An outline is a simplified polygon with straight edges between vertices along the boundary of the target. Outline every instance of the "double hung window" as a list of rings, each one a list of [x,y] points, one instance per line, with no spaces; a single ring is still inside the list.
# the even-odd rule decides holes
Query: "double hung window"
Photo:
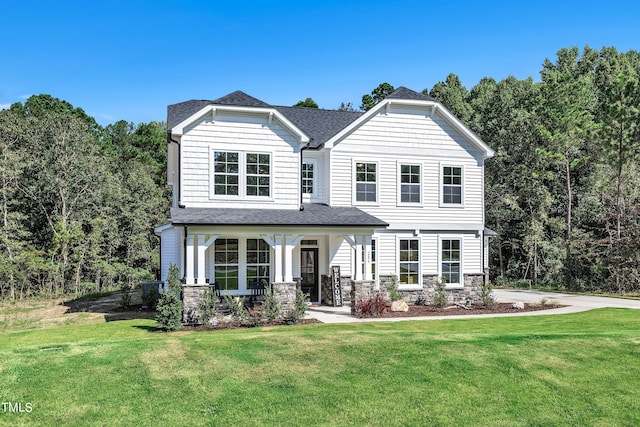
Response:
[[[421,204],[421,169],[420,165],[414,164],[400,164],[400,172],[399,179],[400,185],[399,192],[400,198],[399,202],[402,204]]]
[[[377,163],[371,163],[357,162],[355,165],[355,201],[360,202],[377,203]]]
[[[419,278],[420,274],[419,239],[401,239],[398,241],[399,245],[399,285],[418,285],[420,282]]]
[[[212,197],[224,196],[243,197],[269,197],[271,193],[271,155],[267,153],[213,151],[213,186]]]
[[[445,280],[446,284],[453,285],[460,285],[461,267],[461,241],[458,239],[443,239],[441,242],[441,277]]]
[[[462,167],[448,166],[442,166],[442,203],[445,205],[462,205],[463,201],[463,194],[462,190],[463,180],[463,171]]]

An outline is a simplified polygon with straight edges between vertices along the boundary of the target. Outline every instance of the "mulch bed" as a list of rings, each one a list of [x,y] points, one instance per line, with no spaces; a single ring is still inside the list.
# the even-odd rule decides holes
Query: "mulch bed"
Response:
[[[411,317],[445,316],[462,315],[473,315],[528,312],[553,309],[563,307],[563,305],[524,304],[524,309],[519,309],[513,308],[513,303],[496,303],[492,309],[479,306],[473,306],[468,310],[457,306],[453,306],[446,308],[439,308],[427,305],[423,306],[409,306],[408,312],[394,312],[389,309],[382,315],[377,317],[384,318]]]

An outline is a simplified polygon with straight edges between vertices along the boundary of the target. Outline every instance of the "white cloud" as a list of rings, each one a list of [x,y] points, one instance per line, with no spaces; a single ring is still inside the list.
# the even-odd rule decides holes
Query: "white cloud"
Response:
[[[32,96],[33,95],[22,95],[18,97],[21,99],[22,99],[26,100]]]
[[[0,110],[9,109],[9,108],[11,105],[12,104],[6,103],[2,104],[1,102],[0,105]]]

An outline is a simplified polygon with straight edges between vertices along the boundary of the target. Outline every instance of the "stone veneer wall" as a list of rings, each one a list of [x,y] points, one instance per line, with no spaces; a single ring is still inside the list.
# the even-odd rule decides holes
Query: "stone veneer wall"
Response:
[[[188,324],[197,323],[197,318],[198,314],[197,309],[200,299],[204,297],[206,290],[211,286],[207,285],[201,285],[195,284],[193,285],[182,285],[183,316],[183,323]]]
[[[351,313],[355,314],[357,305],[360,301],[368,299],[372,297],[377,293],[381,293],[385,300],[390,302],[390,296],[388,290],[388,286],[393,282],[393,276],[389,275],[384,276],[382,274],[379,278],[380,284],[379,289],[375,289],[375,282],[363,281],[350,281],[353,286],[351,293]],[[469,275],[465,273],[464,278],[464,287],[456,289],[446,289],[446,291],[449,303],[456,303],[465,304],[469,297],[472,303],[477,303],[481,301],[481,288],[486,279],[484,274]],[[405,302],[410,305],[414,305],[418,303],[429,305],[433,303],[436,291],[437,275],[423,275],[423,285],[421,289],[413,290],[399,290],[400,295]]]
[[[296,292],[299,287],[298,283],[294,282],[274,282],[272,284],[274,296],[281,304],[281,309],[283,313],[287,312],[294,309],[295,307]]]

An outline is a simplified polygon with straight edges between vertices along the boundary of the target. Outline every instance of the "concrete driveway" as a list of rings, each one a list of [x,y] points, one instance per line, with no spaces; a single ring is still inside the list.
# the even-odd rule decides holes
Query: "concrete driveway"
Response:
[[[545,297],[549,302],[556,301],[560,304],[578,308],[583,310],[574,310],[581,311],[596,308],[610,307],[640,309],[640,300],[634,300],[618,298],[589,296],[559,293],[533,290],[495,289],[494,292],[496,297],[499,302],[513,302],[517,301],[538,303]]]
[[[640,309],[640,300],[628,300],[617,298],[584,296],[550,292],[506,289],[495,289],[494,293],[498,302],[512,302],[521,301],[527,303],[539,303],[544,297],[550,304],[554,301],[567,307],[538,311],[511,313],[468,315],[437,316],[421,317],[375,318],[360,319],[351,316],[349,306],[338,307],[324,306],[310,306],[305,317],[317,319],[324,323],[342,323],[381,322],[412,320],[430,320],[464,318],[523,316],[570,313],[584,311],[596,308],[610,307]]]

